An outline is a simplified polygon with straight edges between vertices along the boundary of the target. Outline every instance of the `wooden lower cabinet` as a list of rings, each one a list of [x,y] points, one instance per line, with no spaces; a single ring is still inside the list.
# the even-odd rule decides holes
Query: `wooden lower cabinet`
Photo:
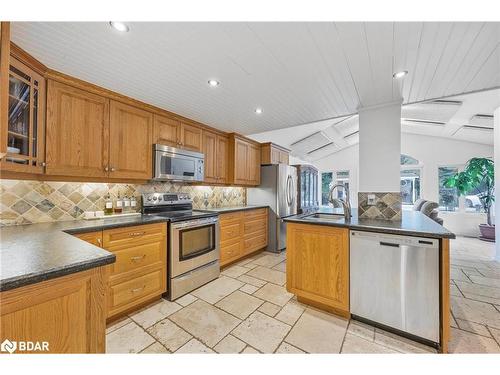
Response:
[[[287,223],[287,260],[286,269],[287,281],[286,286],[288,291],[296,295],[299,300],[330,310],[344,316],[349,316],[349,230],[345,228],[339,228],[315,225]]]
[[[262,209],[255,209],[222,214],[220,216],[220,263],[221,267],[234,262],[247,255],[266,247],[268,243],[268,212],[266,207]]]
[[[167,227],[164,223],[125,227],[76,235],[81,239],[99,246],[99,241],[103,248],[115,254],[117,261],[110,266],[110,272],[108,292],[107,317],[111,319],[141,306],[145,303],[161,296],[167,289],[167,281],[166,277],[167,271]]]
[[[0,343],[7,339],[18,343],[16,353],[105,353],[106,307],[108,266],[104,266],[69,275],[0,293],[0,326]],[[48,351],[20,351],[19,341],[39,342],[43,349],[43,342],[48,342]]]

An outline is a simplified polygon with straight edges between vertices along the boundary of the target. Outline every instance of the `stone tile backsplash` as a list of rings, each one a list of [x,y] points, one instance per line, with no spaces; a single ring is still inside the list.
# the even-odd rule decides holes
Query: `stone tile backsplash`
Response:
[[[401,220],[402,216],[402,200],[400,192],[383,192],[379,193],[359,192],[358,195],[358,212],[359,218],[381,219],[386,220],[395,220],[393,221]],[[368,195],[373,194],[375,195],[375,205],[368,205]]]
[[[118,196],[135,196],[140,201],[141,193],[152,192],[182,192],[189,193],[193,200],[193,207],[197,209],[241,205],[246,204],[246,188],[236,187],[196,186],[165,182],[157,182],[143,185],[125,184],[97,183],[48,182],[21,180],[2,180],[0,182],[0,226],[47,222],[73,220],[82,218],[84,211],[92,211],[103,210],[106,196],[108,192],[114,201]]]

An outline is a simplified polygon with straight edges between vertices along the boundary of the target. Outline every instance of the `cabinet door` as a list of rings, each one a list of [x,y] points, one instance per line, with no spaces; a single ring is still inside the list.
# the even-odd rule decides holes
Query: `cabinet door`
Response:
[[[153,116],[151,113],[123,103],[111,101],[110,106],[110,177],[115,178],[137,179],[146,180],[152,178],[152,130]]]
[[[203,130],[203,147],[202,151],[205,155],[204,164],[204,181],[208,183],[213,183],[217,182],[218,178],[217,171],[217,161],[218,157],[217,152],[217,134]]]
[[[289,156],[288,152],[284,151],[280,151],[279,154],[279,163],[284,164],[289,164]]]
[[[216,164],[216,172],[217,178],[219,183],[227,183],[228,175],[228,138],[224,136],[217,135],[217,142],[216,153],[217,157]]]
[[[46,148],[46,157],[47,161],[46,174],[53,175],[96,177],[107,177],[109,142],[109,99],[54,81],[48,81]]]
[[[202,129],[198,127],[182,123],[181,122],[181,138],[182,148],[189,150],[195,151],[202,152]]]
[[[314,225],[300,224],[288,224],[287,229],[287,290],[299,296],[345,312],[349,312],[349,229]]]
[[[7,154],[2,160],[2,169],[27,173],[43,174],[45,138],[44,134],[45,126],[45,78],[11,56],[9,70],[7,96],[3,99],[7,102],[7,122],[2,121],[2,143],[0,151]]]
[[[173,147],[179,147],[181,136],[181,126],[179,121],[175,120],[162,116],[158,115],[154,115],[154,134],[153,143],[165,145]]]
[[[276,148],[271,146],[270,151],[271,149],[271,164],[279,164],[280,162],[280,150]]]
[[[235,139],[234,150],[234,184],[247,184],[249,176],[248,170],[249,144],[244,141],[239,139]]]
[[[92,244],[99,247],[102,247],[103,241],[103,232],[101,231],[94,231],[96,232],[91,232],[76,234],[75,236],[82,240]]]
[[[260,185],[260,148],[253,144],[248,144],[248,159],[247,163],[248,175],[249,184],[254,185]]]

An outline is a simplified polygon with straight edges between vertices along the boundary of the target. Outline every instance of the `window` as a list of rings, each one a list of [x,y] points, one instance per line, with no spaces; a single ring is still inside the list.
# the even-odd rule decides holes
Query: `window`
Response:
[[[401,154],[400,160],[400,164],[403,165],[418,165],[419,163],[420,162],[416,159],[412,157],[407,155]]]
[[[413,205],[416,200],[420,199],[421,193],[421,169],[401,169],[400,191],[401,189],[402,203],[404,205]]]
[[[487,192],[486,184],[483,182],[477,189],[473,189],[465,195],[465,212],[484,212],[483,207],[479,198],[482,195]]]
[[[456,188],[450,188],[443,186],[446,180],[454,175],[458,172],[458,167],[439,167],[438,170],[439,196],[439,209],[443,211],[455,211],[459,208],[459,203],[458,192]]]
[[[336,184],[341,184],[349,188],[349,174],[350,176],[348,169],[343,171],[331,172],[325,172],[321,173],[321,205],[326,206],[330,205],[328,198],[329,198],[329,194],[330,188]],[[338,199],[346,199],[345,189],[339,188],[335,190],[335,194]]]

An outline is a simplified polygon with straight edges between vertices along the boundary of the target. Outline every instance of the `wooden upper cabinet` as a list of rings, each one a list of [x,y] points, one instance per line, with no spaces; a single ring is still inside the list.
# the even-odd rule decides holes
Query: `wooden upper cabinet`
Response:
[[[228,182],[228,153],[229,141],[227,136],[217,135],[216,153],[217,157],[216,164],[216,172],[219,183],[224,183],[224,184]]]
[[[109,142],[109,100],[103,97],[49,79],[47,94],[46,167],[46,173],[50,175],[96,177],[107,177]]]
[[[218,157],[217,152],[217,135],[212,132],[203,130],[203,134],[202,141],[203,146],[202,151],[204,155],[204,182],[211,183],[218,183],[217,166],[217,161]]]
[[[246,138],[233,133],[229,137],[229,174],[228,172],[229,183],[237,185],[248,186],[256,186],[260,184],[260,165],[261,153],[260,144]]]
[[[154,128],[153,143],[160,144],[173,147],[179,147],[181,142],[181,125],[179,121],[163,116],[154,114]]]
[[[278,145],[268,142],[270,143],[265,143],[261,145],[261,164],[289,164],[289,154],[290,150]]]
[[[202,152],[202,129],[196,126],[183,123],[181,123],[181,148],[198,152]]]
[[[109,167],[109,176],[113,178],[132,179],[148,180],[152,178],[152,142],[153,114],[130,105],[111,100],[110,105],[110,144]]]

